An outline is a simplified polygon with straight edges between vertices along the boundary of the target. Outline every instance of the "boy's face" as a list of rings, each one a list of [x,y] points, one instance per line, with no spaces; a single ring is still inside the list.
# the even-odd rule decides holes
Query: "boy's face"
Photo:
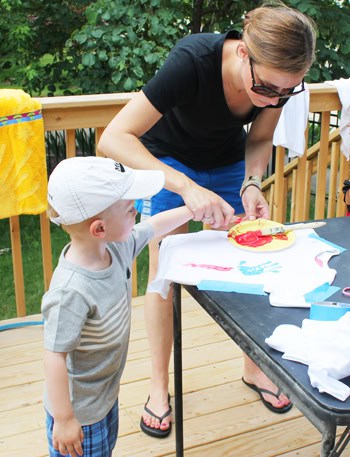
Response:
[[[137,212],[134,206],[134,200],[120,200],[114,204],[110,207],[106,211],[103,218],[105,222],[106,226],[106,242],[116,241],[121,242],[127,240],[130,234],[135,223],[135,219]]]

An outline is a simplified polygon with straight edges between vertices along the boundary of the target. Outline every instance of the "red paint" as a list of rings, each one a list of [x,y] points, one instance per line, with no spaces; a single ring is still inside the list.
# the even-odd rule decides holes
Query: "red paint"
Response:
[[[248,232],[238,235],[236,235],[234,239],[239,244],[244,246],[255,247],[259,247],[269,243],[272,241],[272,236],[262,236],[260,231],[246,231]]]
[[[225,267],[213,265],[201,264],[189,263],[184,265],[187,266],[196,267],[200,268],[209,269],[220,271],[229,271],[233,269],[233,267]]]
[[[270,235],[262,235],[260,230],[255,231],[248,231],[242,234],[237,235],[229,234],[228,236],[232,237],[237,243],[244,246],[255,247],[259,247],[272,242],[274,238],[275,239],[284,240],[288,240],[287,234],[280,234],[272,236]]]

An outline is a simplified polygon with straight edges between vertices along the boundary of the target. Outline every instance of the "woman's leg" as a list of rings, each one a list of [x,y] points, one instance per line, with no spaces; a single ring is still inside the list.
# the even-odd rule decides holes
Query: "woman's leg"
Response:
[[[263,372],[245,353],[244,355],[244,372],[243,377],[244,381],[255,386],[260,389],[265,389],[275,393],[279,390],[277,387]],[[265,393],[262,393],[265,400],[273,406],[277,408],[283,408],[291,403],[288,397],[281,393],[278,398],[276,396]]]
[[[223,198],[236,209],[235,215],[242,218],[245,216],[243,206],[239,194],[239,190],[244,177],[244,161],[225,167],[221,167],[210,171],[210,185],[206,186],[204,183],[200,183],[219,195]],[[260,389],[265,389],[275,393],[278,392],[278,388],[274,384],[248,356],[244,354],[244,371],[243,378],[247,383],[252,384]],[[290,404],[290,400],[282,393],[278,398],[272,395],[262,393],[264,399],[276,408],[281,408]],[[227,228],[220,228],[226,231]]]
[[[278,388],[250,358],[243,352],[244,362],[243,379],[248,383],[253,385],[260,389],[268,390],[275,393],[278,392]],[[267,393],[262,393],[264,399],[274,407],[279,408],[283,408],[291,403],[289,399],[282,393],[277,397],[274,395],[270,395]],[[244,214],[240,214],[236,216],[244,218]]]
[[[145,319],[151,358],[151,372],[150,397],[146,407],[160,418],[169,408],[168,397],[168,390],[169,376],[168,371],[173,339],[173,319],[172,296],[172,289],[167,299],[163,299],[159,294],[153,293],[146,293],[145,302]],[[150,242],[149,247],[149,281],[153,280],[157,272],[159,245],[160,239],[155,239]],[[167,430],[171,421],[171,415],[164,418],[160,425],[158,420],[144,411],[143,414],[143,420],[145,424],[153,428],[159,428],[162,430]],[[171,234],[180,233],[186,233],[188,230],[187,224],[177,229]]]

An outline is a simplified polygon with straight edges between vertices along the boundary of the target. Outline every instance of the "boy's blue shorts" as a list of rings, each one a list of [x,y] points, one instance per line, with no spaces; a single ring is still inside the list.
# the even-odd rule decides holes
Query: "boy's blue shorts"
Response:
[[[173,158],[167,156],[159,158],[163,163],[183,173],[197,184],[207,189],[212,191],[221,197],[235,209],[235,214],[243,214],[244,210],[239,193],[245,174],[245,162],[241,161],[231,165],[215,168],[208,170],[194,170],[185,165]],[[149,199],[139,200],[135,201],[135,206],[138,212],[145,218],[167,210],[183,206],[184,202],[181,196],[163,188],[159,193]]]
[[[119,414],[118,399],[105,418],[95,424],[83,426],[82,427],[84,435],[83,448],[83,457],[111,457],[114,448],[117,440],[119,421]],[[46,427],[49,450],[49,456],[52,457],[68,457],[67,456],[54,449],[52,442],[52,436],[54,421],[53,417],[46,411]]]

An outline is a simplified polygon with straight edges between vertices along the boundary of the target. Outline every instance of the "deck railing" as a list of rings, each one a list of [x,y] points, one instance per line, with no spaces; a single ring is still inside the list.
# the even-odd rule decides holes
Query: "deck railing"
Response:
[[[341,188],[344,180],[349,177],[349,164],[340,150],[340,141],[339,129],[330,128],[330,117],[332,112],[341,110],[341,104],[336,90],[325,84],[310,84],[310,113],[318,113],[320,117],[320,141],[308,148],[302,157],[287,163],[286,152],[283,147],[277,147],[274,166],[275,172],[264,181],[263,186],[265,197],[270,204],[271,219],[281,222],[295,222],[308,219],[316,219],[343,216],[346,212]],[[311,199],[312,187],[314,191],[314,199]],[[305,134],[308,139],[308,127]]]
[[[271,219],[281,222],[290,222],[346,215],[341,188],[344,179],[349,179],[349,164],[340,152],[340,139],[338,129],[330,129],[330,113],[340,110],[341,106],[336,89],[324,84],[310,84],[310,113],[319,113],[321,120],[321,132],[320,141],[310,147],[302,157],[288,162],[284,148],[278,147],[275,155],[274,174],[267,177],[263,183],[263,191],[271,208]],[[95,128],[95,144],[97,144],[104,128],[116,114],[135,95],[131,93],[118,94],[54,97],[37,99],[42,103],[45,131],[65,131],[66,141],[66,157],[76,156],[76,130],[82,128]],[[26,315],[26,306],[23,273],[20,228],[20,220],[18,216],[10,217],[11,242],[17,315],[18,317]],[[50,231],[50,223],[45,214],[39,215],[41,236],[44,288],[48,288],[53,270]],[[137,295],[137,279],[135,262],[133,278],[133,296]],[[314,206],[310,199],[312,184],[316,179]]]

